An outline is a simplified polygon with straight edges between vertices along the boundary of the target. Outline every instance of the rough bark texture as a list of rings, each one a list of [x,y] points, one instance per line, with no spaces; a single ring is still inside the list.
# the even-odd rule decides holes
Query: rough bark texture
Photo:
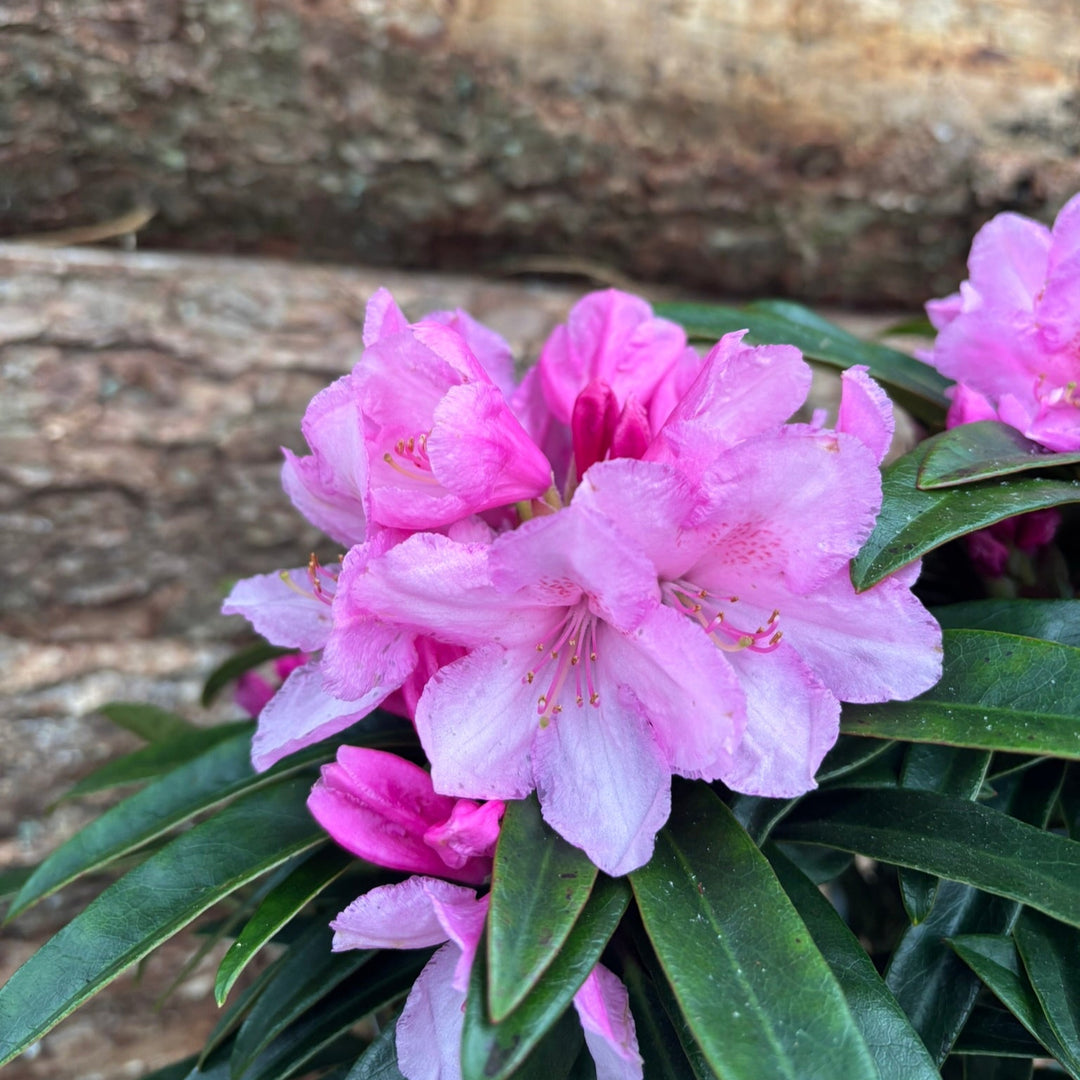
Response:
[[[149,203],[158,211],[143,235],[146,244],[334,257],[394,266],[475,268],[542,255],[589,259],[639,277],[704,286],[735,294],[779,292],[849,304],[918,303],[956,287],[971,233],[991,212],[1010,207],[1048,217],[1080,183],[1077,71],[1080,58],[1080,8],[1071,0],[764,0],[749,5],[723,0],[556,0],[541,4],[487,0],[5,0],[0,15],[0,236],[88,224]]]

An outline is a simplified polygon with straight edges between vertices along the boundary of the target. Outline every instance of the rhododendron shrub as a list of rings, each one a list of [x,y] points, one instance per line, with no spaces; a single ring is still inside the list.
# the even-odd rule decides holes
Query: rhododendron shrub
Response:
[[[1080,1077],[1076,985],[1067,963],[1080,945],[1080,847],[1075,775],[1080,646],[1072,504],[1080,501],[1075,415],[1077,201],[1050,228],[1007,214],[979,233],[961,292],[929,307],[939,333],[929,358],[955,385],[913,357],[856,338],[792,303],[654,306],[612,289],[584,296],[530,358],[462,309],[407,316],[385,289],[369,299],[356,363],[311,400],[300,424],[308,452],[285,452],[281,485],[299,513],[329,537],[325,549],[233,584],[223,605],[264,638],[210,674],[204,700],[231,684],[250,721],[207,727],[128,704],[111,715],[152,742],[80,789],[135,779],[145,784],[13,886],[12,915],[77,877],[123,859],[134,865],[0,988],[0,1065],[29,1046],[87,997],[218,900],[230,905],[206,930],[222,947],[214,994],[229,1006],[202,1053],[157,1078],[451,1080],[823,1077],[874,1080],[1018,1076],[1046,1057]],[[927,426],[915,447],[894,446],[895,399]],[[1051,590],[1029,581],[1035,561],[1055,567]]]

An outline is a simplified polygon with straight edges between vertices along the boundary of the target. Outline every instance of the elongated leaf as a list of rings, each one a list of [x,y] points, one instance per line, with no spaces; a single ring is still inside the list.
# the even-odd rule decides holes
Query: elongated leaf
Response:
[[[225,1041],[231,1038],[260,995],[276,977],[281,964],[288,952],[283,952],[268,965],[249,985],[236,995],[231,1003],[222,1013],[210,1034],[208,1035],[198,1056],[198,1065],[203,1066]]]
[[[1080,607],[1075,600],[990,599],[951,604],[935,608],[932,613],[944,629],[961,629],[994,631],[1047,640],[1070,646],[1080,646]]]
[[[815,778],[820,785],[839,779],[857,771],[874,759],[888,751],[890,746],[875,740],[841,735],[837,742],[827,754],[816,774]]]
[[[853,1018],[861,1033],[882,1078],[902,1077],[906,1080],[940,1080],[937,1070],[924,1045],[862,947],[832,906],[813,883],[774,845],[769,845],[764,852],[786,893],[791,900],[837,980],[845,996]]]
[[[806,799],[775,831],[778,838],[838,847],[902,866],[912,867],[1024,903],[1072,925],[1080,925],[1080,843],[1040,830],[984,806],[927,792],[882,789],[874,791],[837,791]]]
[[[1043,1013],[1035,993],[1021,967],[1014,943],[1010,937],[987,935],[962,935],[950,939],[949,944],[1027,1029],[1075,1079],[1080,1077],[1080,1064],[1058,1040]]]
[[[749,329],[749,342],[760,344],[793,344],[808,358],[841,368],[866,364],[874,377],[899,391],[898,398],[914,415],[935,425],[942,424],[947,401],[943,392],[950,383],[933,369],[903,353],[879,344],[865,342],[800,305],[782,301],[759,301],[739,309],[708,304],[668,303],[655,305],[657,313],[681,324],[691,337],[713,341],[732,330]]]
[[[205,708],[212,704],[222,689],[241,675],[264,663],[283,655],[287,655],[296,651],[292,649],[277,647],[261,641],[247,647],[232,655],[215,668],[207,678],[201,693],[201,703]]]
[[[325,838],[306,812],[305,802],[309,787],[307,780],[289,780],[254,793],[222,810],[218,815],[177,838],[109,888],[40,949],[0,989],[0,1065],[11,1059],[127,968],[214,903],[242,885]]]
[[[963,1058],[963,1080],[1033,1080],[1034,1061],[1024,1061],[1013,1058],[994,1056],[980,1056],[974,1055]]]
[[[861,591],[869,588],[888,575],[948,541],[1020,513],[1080,501],[1080,482],[1025,478],[1009,481],[982,481],[961,487],[925,491],[917,489],[916,478],[926,456],[933,450],[940,435],[924,441],[909,453],[891,464],[883,473],[883,505],[873,532],[853,561],[851,575],[855,587]]]
[[[547,1032],[555,1026],[596,963],[615,930],[629,902],[629,890],[624,881],[605,877],[598,879],[583,910],[541,979],[515,1010],[495,1024],[484,1014],[488,991],[485,984],[488,978],[486,958],[481,964],[481,949],[474,961],[466,1007],[462,1047],[462,1069],[465,1080],[500,1080],[513,1074]]]
[[[724,804],[704,785],[678,784],[672,817],[658,836],[653,860],[630,876],[643,923],[687,1021],[712,1067],[727,1080],[768,1077],[810,1080],[815,1077],[876,1078],[878,1073],[835,979],[765,859]]]
[[[991,754],[985,751],[964,750],[951,747],[914,744],[908,748],[901,777],[901,787],[913,790],[935,791],[940,794],[971,800],[978,797],[990,764]],[[912,923],[917,924],[925,919],[933,905],[938,885],[938,878],[918,870],[899,868],[899,883],[903,903]]]
[[[345,1080],[405,1080],[397,1066],[396,1033],[397,1017],[382,1028],[383,1029],[348,1073]]]
[[[954,881],[944,880],[940,884],[935,905],[923,923],[907,928],[893,952],[886,974],[886,983],[939,1065],[945,1060],[972,1011],[981,983],[968,967],[944,943],[946,938],[961,933],[1009,933],[1021,908],[1019,904]],[[1057,797],[1064,769],[1060,762],[1046,762],[1030,771],[1003,779],[991,804],[998,813],[1007,813],[1038,828],[1044,827]]]
[[[145,703],[113,702],[101,706],[97,711],[103,714],[115,725],[131,732],[148,742],[163,741],[198,729],[184,718],[157,706]]]
[[[78,782],[61,797],[63,801],[113,787],[141,782],[158,776],[193,759],[211,747],[241,732],[250,733],[255,726],[248,720],[205,728],[195,728],[155,742],[107,763]]]
[[[957,1054],[978,1054],[1025,1058],[1042,1056],[1045,1050],[1008,1011],[996,1005],[976,1005],[952,1051]]]
[[[274,978],[255,1002],[240,1027],[231,1054],[231,1071],[233,1076],[240,1076],[272,1041],[292,1023],[362,968],[371,963],[377,953],[372,950],[350,950],[340,953],[331,952],[332,933],[325,921],[320,920],[306,928],[298,940],[285,953]]]
[[[1054,1034],[1074,1062],[1080,1061],[1080,932],[1026,909],[1017,922],[1013,935],[1026,972],[1036,996]]]
[[[210,746],[199,755],[105,812],[49,856],[22,888],[9,911],[9,919],[36,902],[84,874],[97,870],[192,818],[244,792],[261,788],[329,756],[326,747],[311,748],[291,757],[266,773],[255,774],[250,765],[250,737],[248,724],[241,731]]]
[[[355,861],[350,854],[333,845],[314,854],[268,894],[229,948],[219,966],[215,982],[215,997],[219,1006],[223,1003],[239,975],[264,945],[288,922]]]
[[[571,846],[543,821],[536,796],[508,803],[503,820],[494,863],[488,923],[488,1014],[496,1024],[514,1010],[537,983],[557,955],[585,905],[597,876],[597,869],[580,849]]]
[[[773,828],[796,803],[797,799],[782,799],[736,793],[730,800],[729,807],[738,822],[757,845],[763,844]]]
[[[1039,469],[1076,464],[1080,461],[1080,453],[1053,453],[1025,437],[1016,429],[999,421],[985,420],[957,426],[941,434],[925,457],[918,473],[918,487],[924,490],[948,487]]]
[[[937,685],[913,701],[843,707],[842,728],[846,733],[1076,759],[1080,758],[1080,648],[988,630],[951,630],[944,633],[944,675]]]

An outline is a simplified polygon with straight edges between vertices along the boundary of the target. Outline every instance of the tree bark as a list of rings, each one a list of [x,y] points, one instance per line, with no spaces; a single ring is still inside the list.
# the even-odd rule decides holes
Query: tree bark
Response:
[[[892,5],[875,0],[772,0],[743,6],[724,0],[558,0],[532,5],[506,0],[6,0],[0,17],[0,236],[92,225],[146,207],[155,211],[140,240],[148,246],[285,254],[409,267],[527,269],[537,257],[737,295],[779,293],[846,304],[918,303],[956,288],[972,233],[990,214],[1009,207],[1048,218],[1080,184],[1077,72],[1080,10],[1071,0],[934,0]]]

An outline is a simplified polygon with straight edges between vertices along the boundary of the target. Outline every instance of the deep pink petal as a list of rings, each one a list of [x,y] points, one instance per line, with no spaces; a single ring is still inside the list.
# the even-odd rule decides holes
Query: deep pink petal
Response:
[[[745,698],[733,669],[697,623],[667,607],[657,607],[630,636],[604,629],[598,637],[597,649],[605,680],[617,682],[619,697],[629,699],[646,719],[671,771],[683,776],[715,779],[732,758],[745,725]]]
[[[631,393],[625,404],[616,424],[611,444],[611,458],[622,458],[639,459],[643,457],[651,441],[651,432],[647,412],[635,396]]]
[[[793,797],[816,787],[814,775],[826,752],[835,744],[839,731],[840,704],[790,646],[783,643],[775,651],[762,655],[747,650],[729,654],[744,690],[747,702],[747,725],[733,764],[720,778],[735,791],[772,797]]]
[[[363,331],[363,344],[369,346],[384,337],[407,330],[408,322],[387,288],[379,288],[371,297],[367,303]]]
[[[574,403],[571,419],[571,431],[576,474],[579,478],[595,463],[603,459],[611,447],[618,414],[618,408],[614,393],[607,383],[594,379],[578,395]]]
[[[582,849],[604,873],[619,876],[644,865],[652,855],[656,834],[670,814],[670,768],[641,708],[629,695],[606,681],[601,685],[599,706],[569,707],[536,733],[532,750],[533,772],[544,819],[566,840]]]
[[[444,863],[451,868],[459,868],[477,857],[489,859],[493,856],[500,830],[501,820],[506,805],[500,800],[489,801],[481,805],[466,799],[458,799],[454,803],[448,819],[427,829],[423,836],[424,843],[437,852]]]
[[[986,397],[961,382],[945,392],[952,400],[947,416],[946,423],[949,428],[962,424],[998,418],[997,411]]]
[[[404,1008],[398,1020],[395,1034],[398,1067],[407,1080],[461,1080],[461,1046],[466,992],[455,988],[454,979],[461,953],[456,945],[448,944],[437,951],[418,976],[410,991]]]
[[[641,1080],[643,1073],[643,1062],[639,1052],[633,1015],[630,1010],[628,992],[617,976],[601,964],[597,964],[573,999],[585,1036],[586,1042],[595,1063],[597,1080]]]
[[[316,652],[324,646],[330,633],[332,623],[329,597],[322,599],[316,594],[307,567],[250,577],[237,582],[223,604],[222,614],[238,614],[247,618],[257,632],[274,645]]]
[[[842,374],[841,400],[837,422],[837,430],[854,435],[871,450],[879,464],[883,461],[889,449],[895,428],[895,419],[891,401],[883,390],[868,374],[868,369],[861,364],[847,369]]]
[[[250,716],[256,718],[275,693],[275,688],[264,677],[253,671],[243,673],[237,680],[234,696],[235,703]]]
[[[378,704],[384,694],[377,690],[366,698],[346,701],[335,698],[326,691],[319,661],[314,660],[291,674],[260,714],[252,743],[252,763],[256,771],[263,771],[284,757],[343,730],[364,717]]]

